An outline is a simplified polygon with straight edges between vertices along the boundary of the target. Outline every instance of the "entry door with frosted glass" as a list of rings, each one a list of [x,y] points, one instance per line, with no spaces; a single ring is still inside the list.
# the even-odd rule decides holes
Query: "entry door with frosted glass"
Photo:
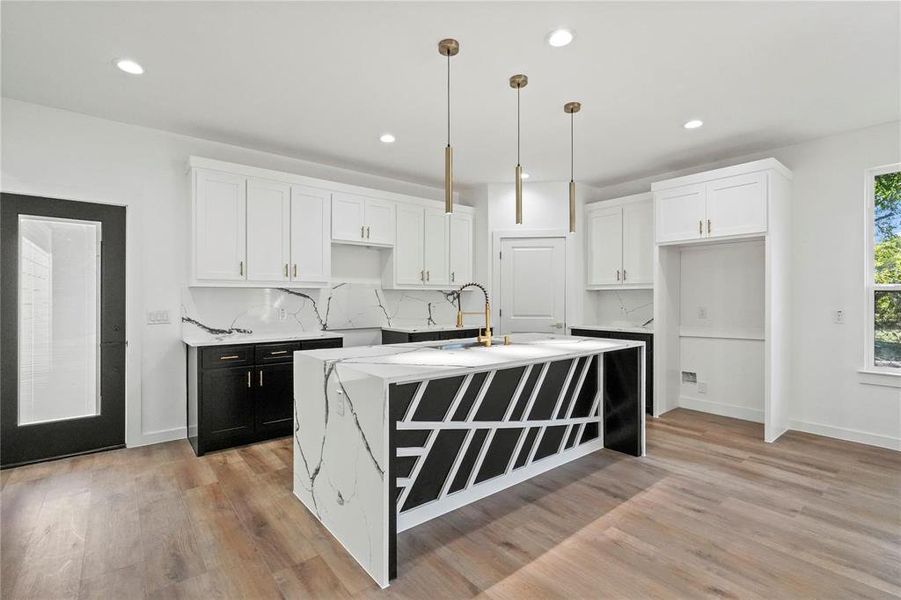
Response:
[[[0,325],[3,331],[0,343],[0,464],[8,466],[122,446],[125,440],[125,208],[114,206],[3,193],[0,201]]]

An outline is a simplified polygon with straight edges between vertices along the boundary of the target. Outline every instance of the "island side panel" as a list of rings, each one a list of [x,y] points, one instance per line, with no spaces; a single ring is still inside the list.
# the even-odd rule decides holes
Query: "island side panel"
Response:
[[[634,456],[644,456],[644,397],[645,392],[643,367],[645,355],[645,347],[637,347],[608,352],[603,355],[604,365],[604,402],[603,422],[604,432],[604,447]]]
[[[388,444],[386,412],[387,400],[384,382],[378,378],[362,374],[336,360],[316,358],[299,351],[294,358],[294,494],[317,518],[381,587],[388,586],[389,557],[388,536]]]

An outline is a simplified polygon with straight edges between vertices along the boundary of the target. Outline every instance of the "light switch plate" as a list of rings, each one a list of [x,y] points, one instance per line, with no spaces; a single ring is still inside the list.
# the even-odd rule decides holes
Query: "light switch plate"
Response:
[[[845,315],[843,309],[838,309],[833,312],[833,320],[835,324],[844,324],[845,320]]]
[[[147,312],[147,316],[146,321],[148,325],[155,325],[168,324],[170,323],[169,312],[168,310],[156,310]]]
[[[698,393],[701,394],[706,394],[707,392],[707,382],[698,382]]]

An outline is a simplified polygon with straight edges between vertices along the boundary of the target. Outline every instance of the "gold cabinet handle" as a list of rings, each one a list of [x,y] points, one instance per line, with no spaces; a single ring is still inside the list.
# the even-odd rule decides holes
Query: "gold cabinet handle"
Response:
[[[420,280],[424,282],[425,280],[425,271],[423,270],[421,270],[420,275]]]
[[[619,281],[620,281],[620,270],[617,270],[616,273],[616,280]]]
[[[451,280],[451,282],[455,282],[455,272],[451,272],[450,278]]]
[[[295,263],[293,266],[293,277],[296,278],[297,278],[297,266]]]
[[[627,272],[625,268],[624,270],[623,268],[622,273],[623,282],[625,282],[627,278]]]
[[[243,261],[240,261],[239,264],[239,272],[240,276],[243,276],[244,274],[244,265]]]
[[[364,238],[365,238],[365,226],[361,226],[361,239]]]
[[[370,226],[366,226],[366,238],[369,239],[370,237]]]
[[[430,281],[430,271],[426,271],[426,281]]]
[[[703,235],[703,221],[701,220],[699,220],[699,235]]]
[[[249,371],[247,371],[247,387],[250,388],[251,388],[251,372]]]
[[[230,355],[226,356],[223,356],[219,357],[219,360],[231,360],[238,359],[241,357],[238,355]]]
[[[262,387],[263,387],[263,372],[261,369],[259,372],[259,386]]]
[[[711,221],[709,218],[707,221],[707,228],[708,236],[711,232]]]
[[[287,264],[285,264],[284,269],[284,274],[285,278],[288,278],[289,272],[289,265]]]

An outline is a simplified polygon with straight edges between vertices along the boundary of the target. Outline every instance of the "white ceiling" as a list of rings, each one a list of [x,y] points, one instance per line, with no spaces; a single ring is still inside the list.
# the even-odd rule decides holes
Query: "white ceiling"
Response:
[[[433,185],[442,180],[445,137],[445,59],[437,53],[437,40],[451,35],[461,42],[461,53],[453,59],[455,173],[459,184],[512,180],[515,157],[515,94],[506,81],[511,74],[524,71],[531,80],[522,93],[522,163],[535,180],[565,180],[569,169],[568,119],[561,106],[571,99],[584,103],[576,123],[577,179],[602,185],[892,120],[899,117],[899,3],[737,3],[619,3],[501,2],[493,3],[31,2],[2,2],[2,86],[3,96]],[[571,46],[555,50],[545,43],[545,35],[555,26],[573,27],[577,37]],[[131,56],[147,69],[140,78],[123,74],[112,66],[113,58]],[[681,123],[695,117],[705,120],[704,128],[686,132]],[[398,138],[394,145],[380,144],[378,136],[388,130]]]

